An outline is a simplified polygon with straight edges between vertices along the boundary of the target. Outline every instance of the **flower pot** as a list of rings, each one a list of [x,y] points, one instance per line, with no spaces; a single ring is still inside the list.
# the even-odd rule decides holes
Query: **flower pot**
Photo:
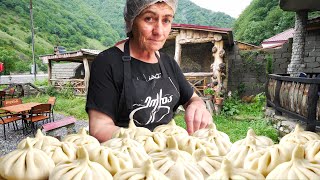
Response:
[[[218,97],[216,98],[215,99],[215,104],[220,105],[224,104],[223,103],[224,98]]]

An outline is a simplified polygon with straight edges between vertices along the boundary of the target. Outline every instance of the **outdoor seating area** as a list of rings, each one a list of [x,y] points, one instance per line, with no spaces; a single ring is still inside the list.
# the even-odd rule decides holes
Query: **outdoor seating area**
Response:
[[[54,106],[56,102],[56,97],[49,97],[48,102],[44,103],[34,102],[23,103],[22,99],[16,98],[6,99],[2,101],[2,107],[0,107],[0,123],[3,127],[3,138],[6,139],[6,135],[7,131],[11,131],[10,126],[12,125],[14,131],[21,131],[22,129],[24,136],[32,132],[34,136],[36,130],[42,125],[46,123],[53,122],[54,120],[53,115],[54,117],[53,110]],[[19,123],[20,127],[17,127]]]

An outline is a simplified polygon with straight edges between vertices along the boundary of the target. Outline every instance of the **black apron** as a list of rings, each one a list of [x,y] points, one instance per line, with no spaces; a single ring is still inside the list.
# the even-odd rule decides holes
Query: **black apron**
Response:
[[[163,63],[157,54],[155,54],[158,60],[160,67],[162,75],[159,79],[153,79],[149,81],[139,80],[132,78],[131,71],[131,60],[129,46],[129,40],[125,43],[124,52],[124,56],[122,57],[124,64],[124,78],[122,94],[121,93],[119,108],[119,113],[130,112],[129,117],[120,120],[116,125],[123,127],[127,127],[128,125],[129,119],[134,119],[135,125],[142,127],[142,126],[152,130],[157,126],[163,124],[167,124],[173,117],[173,110],[179,101],[180,95],[178,90],[167,73],[164,67]]]

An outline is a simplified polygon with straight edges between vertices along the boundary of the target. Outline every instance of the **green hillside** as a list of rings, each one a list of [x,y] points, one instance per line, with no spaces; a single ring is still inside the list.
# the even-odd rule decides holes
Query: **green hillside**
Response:
[[[235,19],[228,15],[220,12],[213,12],[209,10],[200,7],[196,5],[192,2],[188,0],[179,0],[178,9],[175,16],[174,23],[193,24],[212,26],[228,28],[231,28],[233,23]],[[125,0],[84,0],[90,7],[94,11],[100,16],[104,19],[117,31],[120,36],[124,38],[125,36],[124,28],[123,11]]]
[[[295,17],[295,13],[281,10],[279,6],[279,0],[253,0],[249,6],[245,9],[236,21],[233,27],[235,38],[236,40],[258,45],[265,39],[269,38],[281,32],[290,28],[294,27]],[[319,11],[315,12],[309,13],[309,18],[316,17],[320,15]]]
[[[68,50],[76,50],[82,48],[97,49],[102,50],[112,45],[121,39],[125,38],[123,14],[123,9],[125,0],[70,0],[66,1],[62,0],[33,0],[33,10],[35,34],[35,53],[37,63],[41,70],[46,70],[46,67],[38,60],[37,56],[45,54],[49,54],[53,53],[53,47],[57,45],[63,46]],[[28,72],[32,63],[31,43],[32,43],[30,24],[29,0],[0,0],[0,62],[4,62],[7,70],[4,74],[11,72]],[[222,13],[215,13],[211,11],[200,8],[188,0],[180,0],[175,23],[185,23],[207,25],[221,27],[231,27],[234,21],[232,17]]]

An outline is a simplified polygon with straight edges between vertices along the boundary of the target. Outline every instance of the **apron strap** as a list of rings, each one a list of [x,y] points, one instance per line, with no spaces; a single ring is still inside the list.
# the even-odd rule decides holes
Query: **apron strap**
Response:
[[[131,73],[131,64],[130,66],[131,59],[129,45],[129,40],[127,40],[124,46],[124,56],[122,57],[124,68],[124,80],[123,82],[124,86],[124,90],[126,101],[127,108],[130,112],[131,109],[132,111],[133,105],[132,95],[130,95],[130,87],[132,87],[132,85],[131,80],[132,82]]]
[[[163,63],[157,53],[155,53],[155,55],[158,60],[162,74],[162,78],[167,78],[168,76],[165,68],[164,67]]]
[[[127,109],[130,111],[133,109],[133,101],[132,96],[130,93],[130,88],[134,86],[132,85],[131,68],[131,63],[130,65],[131,59],[129,45],[129,39],[125,42],[124,49],[124,54],[122,57],[123,62],[124,66],[124,83],[123,81],[124,87],[124,92],[126,100]],[[155,55],[158,60],[162,74],[162,78],[167,78],[168,76],[163,64],[160,58],[156,52]]]

